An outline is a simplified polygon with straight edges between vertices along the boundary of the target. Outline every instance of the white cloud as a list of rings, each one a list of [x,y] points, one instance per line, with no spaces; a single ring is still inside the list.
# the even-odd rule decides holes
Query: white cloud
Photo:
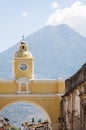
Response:
[[[67,24],[83,35],[85,35],[86,37],[86,5],[83,5],[80,1],[76,1],[74,4],[69,7],[62,9],[57,9],[53,14],[49,16],[47,23],[47,25],[54,25],[63,24]]]
[[[56,8],[60,5],[55,1],[54,0],[51,4],[52,9],[53,8]]]
[[[24,17],[28,16],[27,15],[27,12],[23,12],[21,15]]]

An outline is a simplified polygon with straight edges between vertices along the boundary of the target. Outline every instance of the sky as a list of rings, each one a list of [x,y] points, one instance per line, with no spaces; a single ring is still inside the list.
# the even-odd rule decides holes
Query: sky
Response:
[[[1,32],[0,39],[0,52],[2,52],[12,46],[19,42],[24,34],[24,38],[25,37],[31,34],[48,25],[53,25],[53,26],[61,24],[66,24],[73,28],[74,30],[78,32],[85,37],[86,37],[86,0],[0,0],[0,34]]]

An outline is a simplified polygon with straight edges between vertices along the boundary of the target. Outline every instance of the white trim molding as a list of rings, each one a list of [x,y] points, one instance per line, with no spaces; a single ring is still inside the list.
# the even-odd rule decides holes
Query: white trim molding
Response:
[[[22,77],[16,80],[16,81],[19,86],[19,88],[17,92],[18,93],[30,93],[30,92],[29,88],[28,88],[31,80],[25,77]],[[22,87],[23,83],[26,87],[26,90],[24,91],[22,91]]]

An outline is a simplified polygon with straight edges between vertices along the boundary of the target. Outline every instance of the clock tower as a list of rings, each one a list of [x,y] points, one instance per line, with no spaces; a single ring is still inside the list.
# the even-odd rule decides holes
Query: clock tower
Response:
[[[25,41],[21,41],[19,45],[19,49],[15,54],[13,58],[13,69],[12,67],[13,73],[13,78],[17,80],[17,79],[22,78],[33,79],[34,77],[34,66],[33,59],[34,61],[32,54],[28,51],[27,44]]]

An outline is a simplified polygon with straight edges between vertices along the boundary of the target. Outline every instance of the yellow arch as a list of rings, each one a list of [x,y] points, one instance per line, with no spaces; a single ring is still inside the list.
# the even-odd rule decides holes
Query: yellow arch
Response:
[[[40,105],[36,103],[33,101],[29,101],[25,100],[27,101],[24,100],[20,101],[22,100],[18,101],[13,101],[6,104],[2,107],[0,111],[1,111],[5,108],[11,104],[18,103],[22,103],[20,102],[24,103],[23,102],[33,105],[34,105],[41,109],[46,116],[49,123],[51,123],[51,119],[45,108],[44,108]]]

